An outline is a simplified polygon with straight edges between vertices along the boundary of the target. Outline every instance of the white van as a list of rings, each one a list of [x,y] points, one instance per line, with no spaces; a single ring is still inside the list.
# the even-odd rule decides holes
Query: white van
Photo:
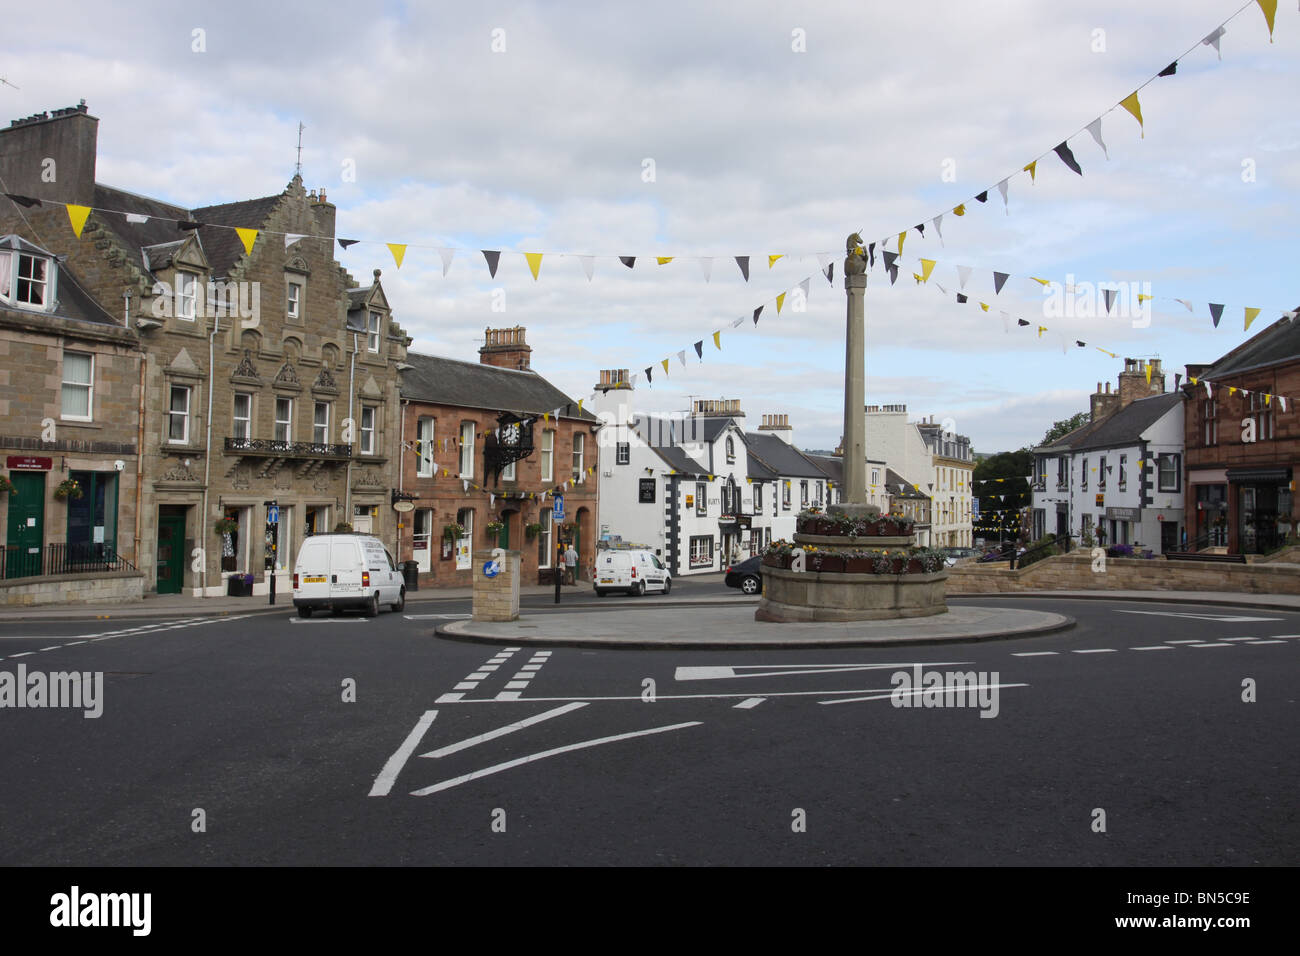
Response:
[[[671,589],[671,575],[658,556],[647,550],[602,550],[597,553],[593,573],[593,585],[596,595],[602,597],[611,592],[621,590],[631,595],[643,595],[648,591],[658,591],[667,595]]]
[[[404,580],[381,541],[369,534],[318,534],[305,539],[298,554],[293,576],[293,603],[301,617],[309,617],[317,609],[329,609],[336,614],[345,609],[364,609],[368,617],[377,616],[381,604],[388,605],[395,611],[401,611],[405,604]]]

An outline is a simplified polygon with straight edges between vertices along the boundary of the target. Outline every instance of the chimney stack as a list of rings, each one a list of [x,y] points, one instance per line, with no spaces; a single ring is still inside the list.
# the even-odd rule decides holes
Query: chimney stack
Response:
[[[629,369],[602,369],[599,374],[599,380],[594,389],[604,394],[611,390],[633,390],[629,378]]]
[[[499,329],[486,328],[485,333],[485,345],[479,349],[481,363],[497,367],[519,370],[530,370],[530,361],[531,349],[526,342],[526,328],[518,327]]]
[[[741,409],[739,399],[723,399],[719,400],[703,399],[696,399],[693,405],[692,414],[698,417],[727,417],[744,418],[744,413]]]
[[[11,121],[10,126],[0,130],[0,173],[6,184],[7,191],[44,200],[82,205],[93,205],[96,160],[98,119],[89,115],[84,100],[79,105],[40,113]]]
[[[793,444],[793,430],[788,421],[788,414],[766,414],[761,416],[760,432],[771,432],[789,444]]]

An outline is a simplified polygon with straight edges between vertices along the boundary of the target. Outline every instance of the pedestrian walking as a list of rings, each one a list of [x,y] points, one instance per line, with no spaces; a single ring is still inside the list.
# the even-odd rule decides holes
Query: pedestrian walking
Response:
[[[566,572],[568,580],[568,584],[576,586],[576,568],[578,555],[572,544],[569,544],[564,554],[564,560]]]
[[[1098,546],[1105,547],[1105,541],[1106,535],[1104,526],[1099,524],[1097,528],[1097,536]]]

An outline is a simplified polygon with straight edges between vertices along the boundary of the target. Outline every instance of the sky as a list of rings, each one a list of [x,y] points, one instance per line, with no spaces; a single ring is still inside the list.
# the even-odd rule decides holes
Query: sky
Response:
[[[1160,359],[1168,375],[1216,359],[1300,303],[1292,278],[1300,241],[1293,219],[1300,190],[1300,14],[1291,0],[1279,3],[1272,41],[1256,0],[931,2],[576,3],[232,3],[211,4],[54,2],[9,10],[10,45],[0,56],[0,120],[85,102],[100,122],[97,181],[192,207],[280,193],[294,173],[301,122],[303,181],[338,205],[338,236],[365,240],[336,255],[359,281],[379,267],[390,304],[416,350],[475,360],[486,327],[526,326],[533,367],[574,398],[589,395],[602,369],[630,369],[638,411],[685,410],[693,398],[739,399],[752,429],[763,414],[788,413],[800,447],[833,448],[842,433],[845,300],[840,266],[849,232],[874,242],[908,229],[896,286],[877,267],[867,291],[867,403],[906,404],[912,416],[945,420],[987,454],[1037,443],[1053,422],[1084,410],[1098,382],[1114,382],[1125,358]],[[1153,295],[1148,310],[1098,315],[1097,282]],[[811,276],[805,309],[773,301]],[[1143,126],[1117,103],[1147,81],[1139,95]],[[1084,172],[1076,175],[1051,150],[1065,140]],[[480,249],[503,251],[496,278],[490,277]],[[1199,41],[1226,20],[1220,53]],[[1106,154],[1084,128],[1100,115]],[[536,281],[521,252],[544,253]],[[399,270],[385,242],[409,244]],[[1218,329],[1210,322],[1209,302],[1226,305]],[[918,256],[937,263],[923,285]],[[820,273],[822,261],[835,261],[833,286]],[[993,270],[1012,276],[994,297]],[[1245,306],[1262,310],[1247,334]],[[971,267],[962,305],[959,266]],[[751,256],[747,282],[733,258]],[[445,275],[439,248],[456,249]],[[1177,57],[1175,75],[1150,79]],[[1006,209],[995,184],[1009,176]],[[1040,155],[1033,182],[1021,168]],[[699,257],[713,257],[709,282]]]

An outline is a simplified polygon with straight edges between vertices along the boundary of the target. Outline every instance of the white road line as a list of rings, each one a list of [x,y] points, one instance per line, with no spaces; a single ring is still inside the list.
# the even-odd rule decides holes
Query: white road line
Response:
[[[761,697],[752,697],[734,705],[733,709],[751,709],[764,702],[765,698]]]
[[[1272,644],[1284,644],[1287,642],[1283,640],[1269,639],[1271,640],[1257,640],[1249,642],[1251,645]]]
[[[87,642],[84,640],[78,640],[70,642],[64,646],[73,646],[79,644],[83,644]]]
[[[494,699],[498,701],[516,701],[520,699],[521,695],[520,691],[516,690],[505,690],[498,693]]]
[[[897,690],[897,694],[915,697],[919,697],[925,693],[941,694],[948,690],[965,691],[975,691],[989,689],[1028,687],[1028,684],[1017,683],[1015,684],[991,684],[969,685],[945,685],[945,687],[919,688],[908,691]],[[819,701],[820,705],[829,705],[890,699],[896,696],[895,691],[887,693],[881,693],[870,696]]]
[[[39,649],[43,652],[46,651],[50,651],[55,649],[59,649],[60,645],[56,645],[54,646],[47,647]]]
[[[644,703],[642,695],[626,696],[585,696],[581,698],[569,697],[538,697],[524,698],[516,691],[503,691],[494,698],[479,698],[454,701],[444,701],[445,695],[438,699],[437,703],[452,702],[468,704],[488,704],[500,701],[519,701],[523,703],[563,703],[575,701],[595,702],[600,701],[624,701]],[[766,698],[789,696],[824,696],[838,694],[889,693],[889,688],[865,688],[839,691],[818,690],[767,692],[761,695]],[[656,694],[656,700],[727,699],[747,698],[755,695],[753,691],[745,693],[688,694],[676,695]]]
[[[517,731],[544,721],[587,706],[586,702],[574,702],[532,716],[496,729],[420,755],[427,758],[439,758],[475,746],[479,744]]]
[[[1252,641],[1257,639],[1252,636],[1245,636],[1243,637],[1224,638],[1223,640],[1229,642],[1237,642]]]
[[[19,653],[10,655],[11,658],[16,658],[26,656],[31,656],[36,652],[23,652]]]
[[[542,665],[540,664],[530,664],[532,663],[521,666],[521,671],[537,671],[541,669]]]
[[[294,616],[289,618],[289,621],[294,624],[306,624],[310,625],[331,624],[346,624],[369,623],[369,619],[364,617],[341,618],[304,619]]]
[[[1043,656],[1056,656],[1060,652],[1050,651],[1042,651],[1038,652],[1013,652],[1012,656],[1024,657]]]
[[[482,671],[478,671],[467,676],[467,680],[481,681],[489,677],[491,672]]]
[[[397,776],[406,762],[437,715],[437,710],[429,710],[424,712],[398,749],[392,754],[376,778],[368,796],[385,796],[389,794]]]
[[[505,686],[507,690],[519,690],[526,689],[529,682],[526,680],[521,681],[509,681]]]
[[[1160,645],[1158,646],[1143,646],[1131,647],[1130,650],[1143,651],[1156,651],[1173,650],[1177,648],[1166,645]]]
[[[1158,612],[1148,611],[1121,610],[1117,613],[1135,614],[1198,619],[1223,622],[1251,622],[1284,620],[1283,618],[1250,616],[1198,614],[1194,613],[1163,611]]]
[[[701,725],[700,721],[692,721],[634,732],[600,738],[567,745],[491,766],[412,792],[412,796],[425,796],[491,775],[564,753],[597,746],[604,744]]]
[[[1204,644],[1192,645],[1193,647],[1202,648],[1211,648],[1232,647],[1232,644],[1224,643],[1206,643]]]
[[[1113,653],[1116,652],[1116,649],[1106,648],[1099,648],[1097,649],[1077,649],[1072,651],[1072,653],[1079,654]]]
[[[466,682],[462,682],[455,685],[454,690],[461,691],[472,690],[476,688],[479,682],[474,681],[468,681]]]
[[[1300,634],[1283,634],[1281,635],[1272,635],[1271,638],[1284,639],[1293,639],[1300,638]]]
[[[449,613],[447,614],[410,614],[404,615],[404,619],[409,620],[456,619],[469,619],[472,615],[468,613],[463,613],[455,614]]]
[[[452,703],[461,701],[464,697],[464,693],[444,693],[436,699],[436,703],[441,704]]]
[[[1178,645],[1190,645],[1204,643],[1200,640],[1193,639],[1191,640],[1174,640],[1166,641],[1165,644]]]
[[[950,666],[974,662],[909,662],[905,663],[813,665],[794,665],[783,667],[768,665],[706,666],[678,666],[673,679],[680,681],[743,678],[773,676],[790,676],[812,674],[831,674],[867,670],[910,669],[918,663],[926,667]]]

